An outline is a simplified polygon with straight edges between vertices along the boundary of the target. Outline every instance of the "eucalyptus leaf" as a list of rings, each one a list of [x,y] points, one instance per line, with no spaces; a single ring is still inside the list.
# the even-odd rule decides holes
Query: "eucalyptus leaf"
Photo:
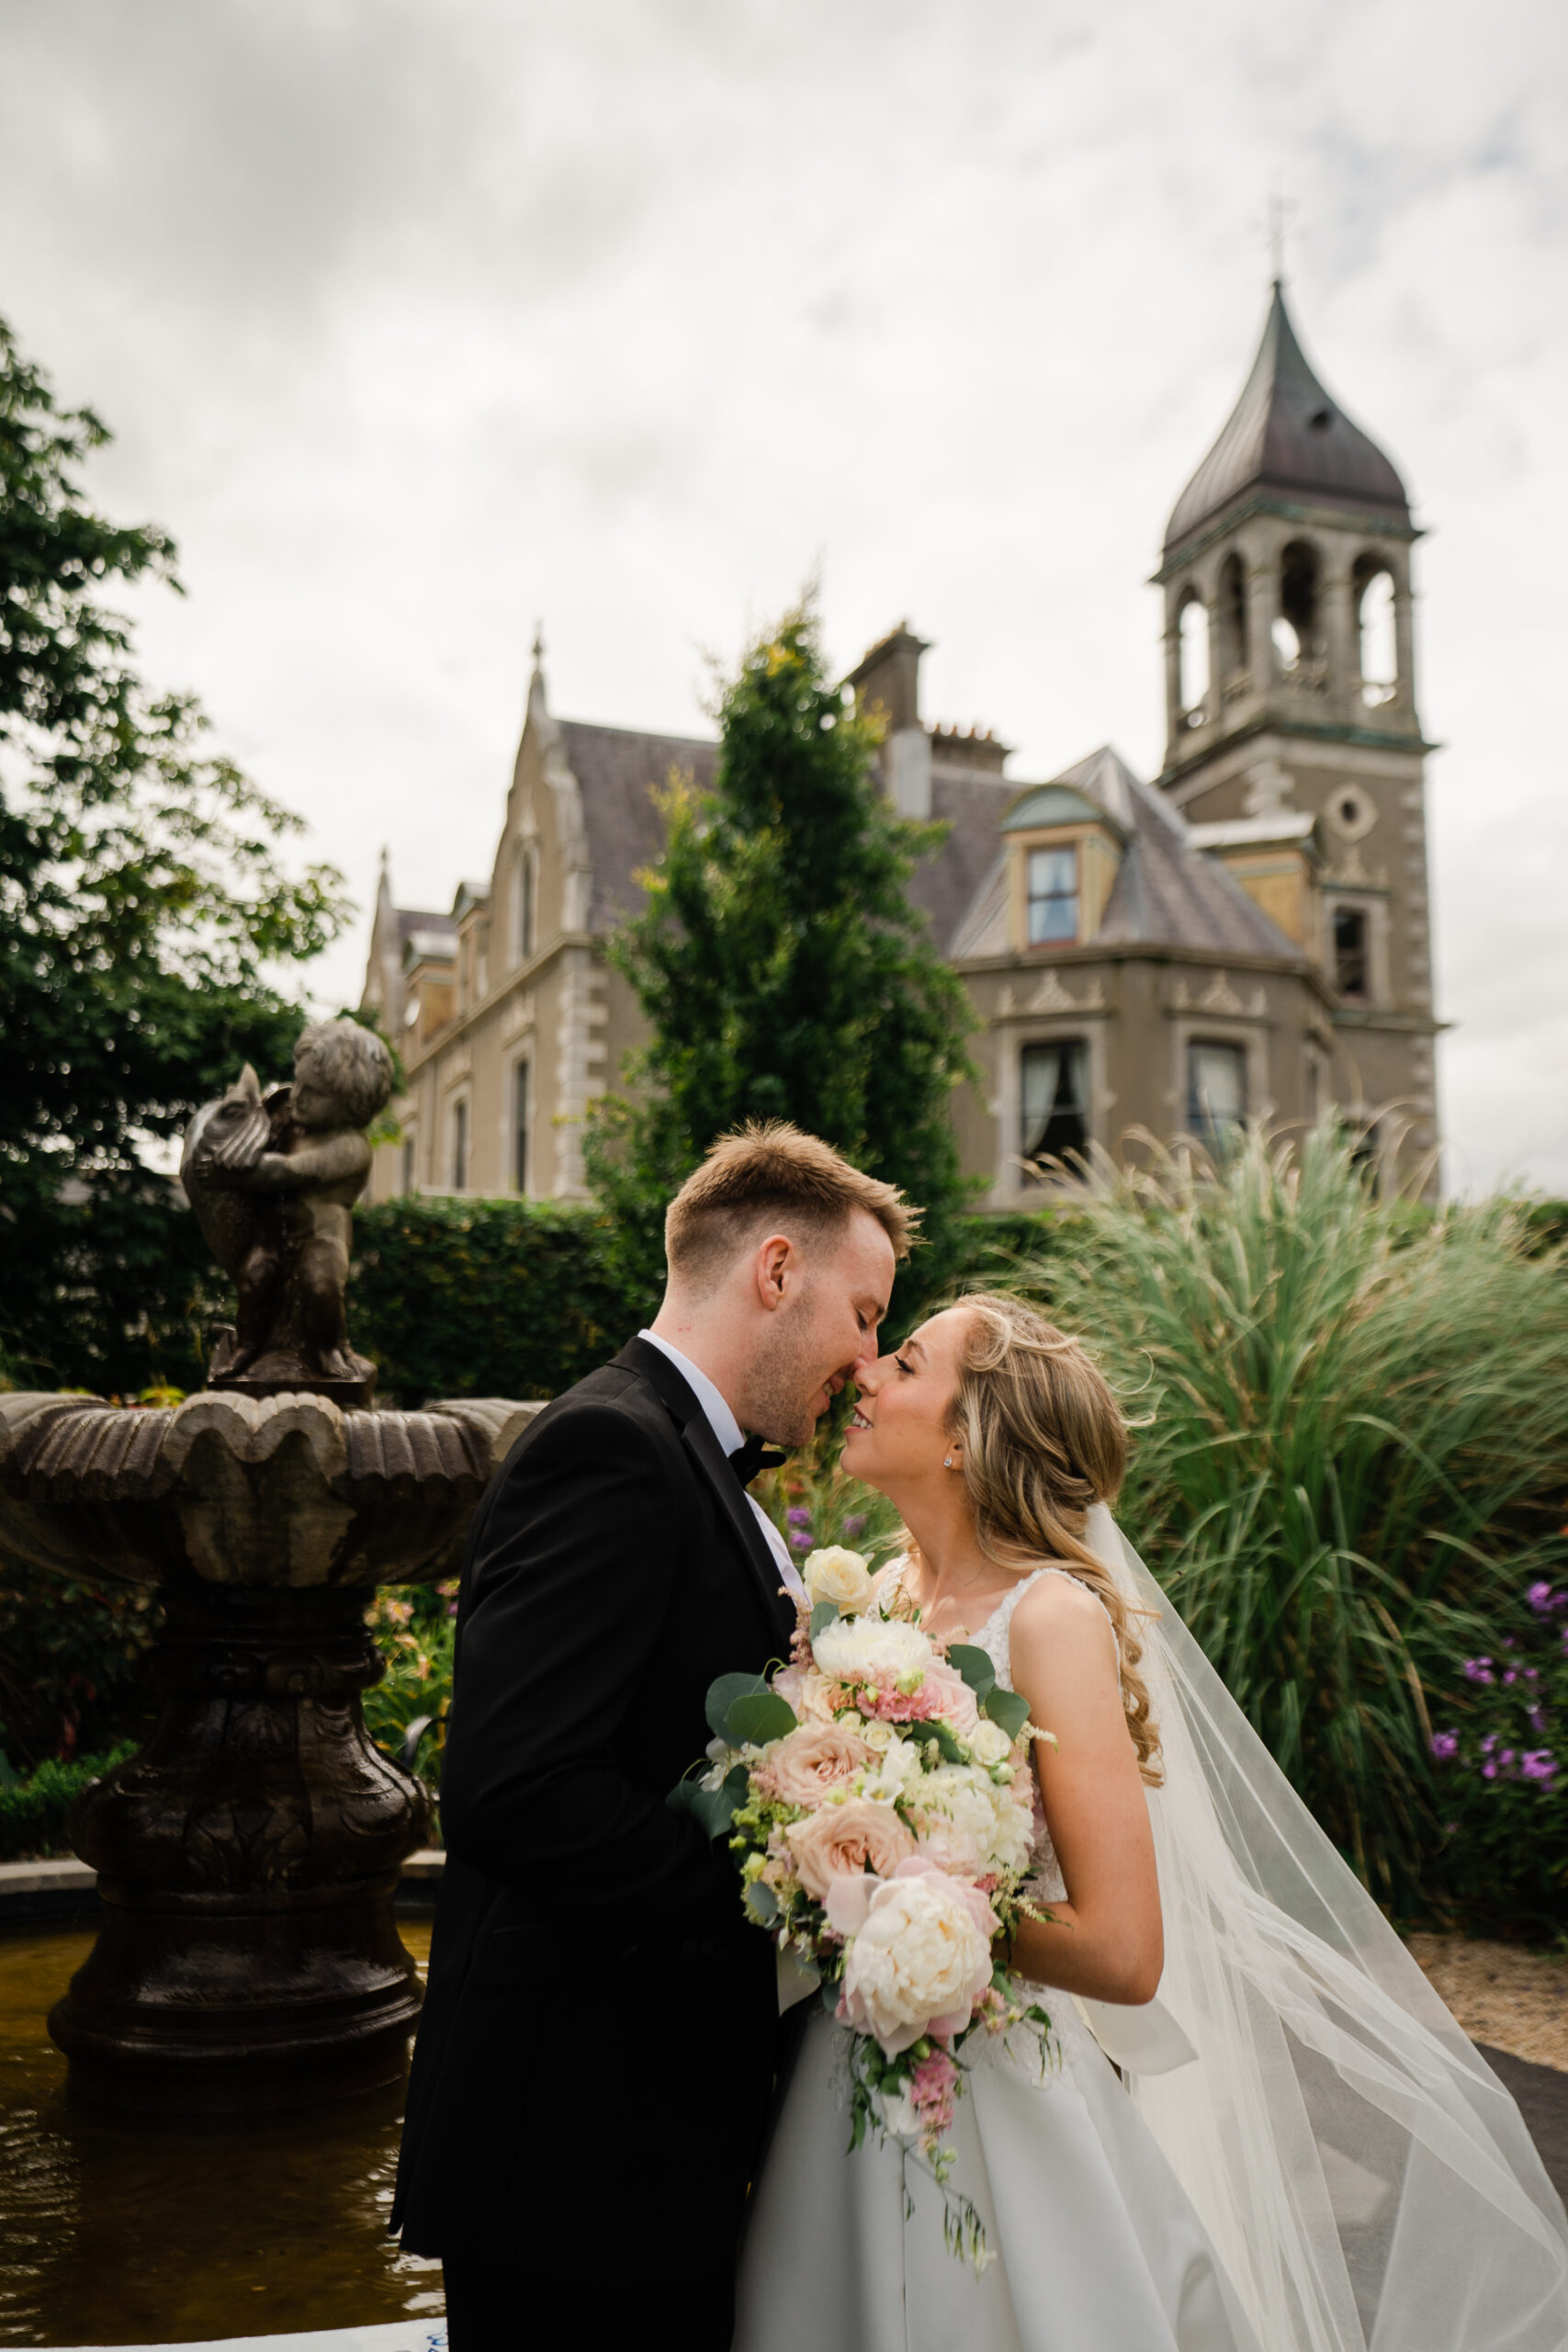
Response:
[[[810,1638],[814,1641],[826,1627],[837,1621],[841,1613],[838,1604],[829,1599],[817,1602],[812,1611],[809,1624]]]
[[[750,1784],[745,1766],[738,1765],[732,1768],[717,1789],[705,1789],[698,1780],[682,1780],[669,1793],[665,1802],[671,1810],[690,1812],[711,1840],[719,1838],[728,1827],[735,1813],[744,1801]]]
[[[949,1663],[957,1668],[966,1684],[983,1700],[996,1681],[996,1670],[993,1661],[984,1649],[972,1645],[953,1644],[949,1646],[947,1653]]]
[[[1021,1693],[997,1686],[993,1688],[981,1702],[982,1712],[1011,1738],[1015,1741],[1028,1720],[1029,1707],[1027,1699]]]
[[[731,1737],[727,1728],[730,1707],[738,1698],[767,1692],[766,1678],[752,1674],[730,1673],[717,1678],[709,1687],[704,1706],[709,1728],[717,1738],[726,1739]]]
[[[938,1718],[931,1720],[927,1726],[927,1733],[936,1740],[944,1760],[954,1763],[964,1761],[964,1751],[950,1726],[943,1721]]]
[[[729,1706],[723,1736],[734,1745],[750,1744],[761,1745],[787,1735],[796,1727],[797,1718],[787,1702],[777,1693],[764,1688],[737,1696]]]
[[[743,1901],[747,1914],[755,1924],[763,1927],[771,1926],[779,1917],[780,1906],[774,1890],[760,1880],[753,1880],[745,1888]]]

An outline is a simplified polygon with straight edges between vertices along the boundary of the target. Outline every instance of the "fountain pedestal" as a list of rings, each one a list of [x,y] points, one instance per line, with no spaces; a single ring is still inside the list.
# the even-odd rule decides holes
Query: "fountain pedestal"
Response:
[[[49,2021],[79,2094],[129,2109],[215,2113],[306,2104],[381,2087],[400,2075],[420,1996],[392,1917],[400,1864],[429,1826],[423,1787],[375,1749],[364,1729],[359,1695],[383,1670],[364,1614],[377,1584],[436,1580],[455,1571],[472,1507],[536,1407],[469,1399],[419,1413],[344,1413],[326,1398],[204,1393],[170,1410],[118,1411],[90,1398],[0,1396],[0,1546],[47,1567],[129,1578],[160,1588],[166,1625],[149,1660],[163,1708],[146,1747],[87,1790],[72,1817],[74,1849],[97,1869],[106,1916],[95,1948]]]

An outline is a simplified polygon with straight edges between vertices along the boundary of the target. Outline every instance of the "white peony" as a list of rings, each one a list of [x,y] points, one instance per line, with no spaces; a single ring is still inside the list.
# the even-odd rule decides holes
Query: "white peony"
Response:
[[[976,1900],[952,1880],[933,1871],[925,1875],[894,1878],[875,1891],[865,1922],[848,1946],[842,1990],[850,2022],[873,2034],[889,2055],[909,2046],[933,2020],[957,2018],[967,2024],[973,2002],[989,1981],[991,1963],[988,1939],[976,1923]]]
[[[922,1672],[932,1657],[931,1643],[919,1628],[901,1621],[841,1617],[827,1626],[812,1640],[813,1657],[820,1672],[833,1679],[855,1686],[882,1674],[896,1679]]]
[[[975,1761],[988,1768],[1004,1761],[1010,1754],[1012,1744],[1000,1725],[984,1717],[974,1733],[968,1736],[967,1743]]]
[[[988,1770],[974,1765],[944,1765],[925,1775],[911,1794],[911,1804],[921,1820],[938,1815],[972,1842],[985,1869],[1010,1871],[1022,1869],[1028,1858],[1032,1834],[1032,1814],[1019,1804],[1011,1788],[992,1783]]]
[[[865,1611],[874,1597],[874,1585],[867,1562],[862,1555],[840,1545],[816,1549],[806,1557],[800,1574],[813,1605],[830,1600],[847,1616]]]

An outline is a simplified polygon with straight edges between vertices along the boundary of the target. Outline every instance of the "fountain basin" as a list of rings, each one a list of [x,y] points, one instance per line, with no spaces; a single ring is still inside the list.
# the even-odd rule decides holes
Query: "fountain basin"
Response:
[[[49,2018],[78,2096],[124,2109],[215,2114],[299,2106],[385,2089],[399,2079],[420,2000],[416,1974],[391,1916],[401,1862],[429,1831],[423,1786],[377,1751],[364,1730],[360,1695],[384,1670],[363,1614],[377,1584],[437,1580],[456,1571],[474,1504],[537,1405],[464,1399],[415,1413],[349,1411],[311,1394],[261,1398],[216,1391],[160,1410],[120,1411],[95,1399],[32,1395],[0,1396],[0,1546],[49,1570],[130,1579],[160,1589],[166,1624],[147,1662],[162,1706],[147,1746],[86,1791],[72,1815],[72,1846],[97,1872],[106,1916],[95,1946]]]

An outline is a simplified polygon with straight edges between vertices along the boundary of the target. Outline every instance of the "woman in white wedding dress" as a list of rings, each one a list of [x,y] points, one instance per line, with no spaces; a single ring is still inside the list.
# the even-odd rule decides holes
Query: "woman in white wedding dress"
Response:
[[[986,1295],[946,1311],[863,1376],[843,1465],[892,1498],[912,1540],[880,1590],[885,1611],[918,1614],[932,1637],[978,1645],[1058,1744],[1036,1747],[1040,1786],[1032,1889],[1054,1918],[1024,1926],[1010,1958],[1052,2016],[1054,2062],[1045,2073],[981,2038],[953,2122],[954,2184],[976,2202],[995,2260],[979,2278],[944,2248],[941,2191],[894,2141],[849,2153],[840,2030],[814,2005],[755,2195],[739,2282],[739,2352],[1561,2352],[1568,2343],[1568,2222],[1514,2107],[1273,1766],[1109,1518],[1124,1461],[1123,1422],[1085,1351],[1014,1299]]]

